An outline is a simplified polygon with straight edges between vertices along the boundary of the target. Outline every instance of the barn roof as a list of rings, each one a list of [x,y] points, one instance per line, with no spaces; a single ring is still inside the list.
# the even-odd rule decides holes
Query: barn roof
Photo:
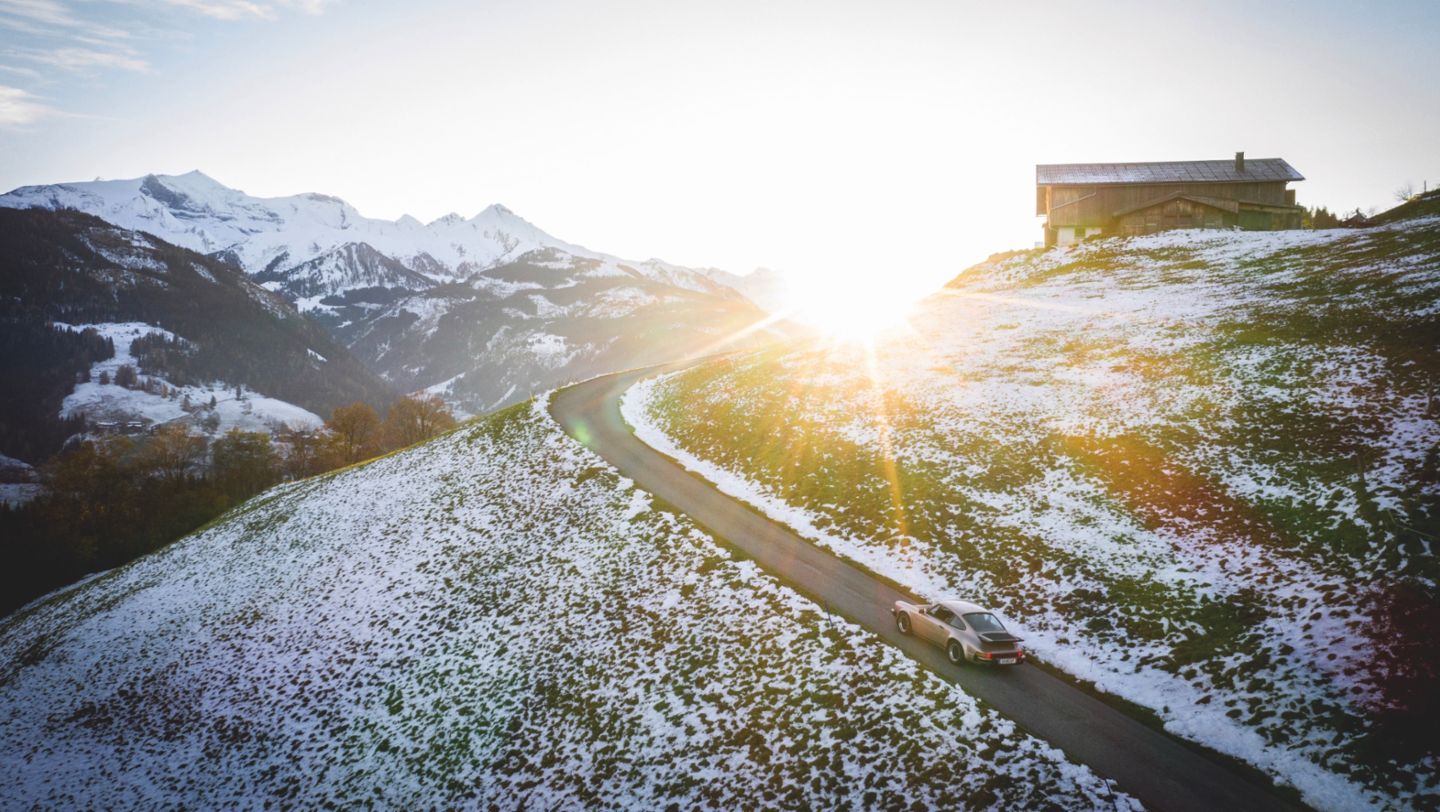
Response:
[[[1234,160],[1218,160],[1130,163],[1050,164],[1036,165],[1036,182],[1038,186],[1057,185],[1141,184],[1174,183],[1299,181],[1305,178],[1284,160],[1279,158],[1246,158],[1243,172],[1237,170]]]

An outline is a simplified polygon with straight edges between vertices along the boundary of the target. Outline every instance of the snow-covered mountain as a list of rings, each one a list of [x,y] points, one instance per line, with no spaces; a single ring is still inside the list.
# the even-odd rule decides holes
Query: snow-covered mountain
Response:
[[[262,271],[254,276],[256,280],[295,301],[305,310],[313,309],[317,300],[355,288],[373,287],[408,290],[423,290],[436,285],[434,279],[409,268],[365,242],[344,244],[300,264],[280,269]]]
[[[589,259],[618,259],[557,239],[501,205],[491,205],[469,219],[453,213],[424,224],[408,215],[394,221],[365,217],[342,199],[318,193],[261,199],[226,186],[198,171],[183,174],[22,187],[0,197],[0,208],[76,209],[125,228],[145,232],[182,247],[228,260],[294,300],[376,286],[415,289],[467,279],[480,271],[508,263],[541,248]],[[719,292],[723,284],[701,272],[655,261],[629,264],[668,283],[698,291]]]
[[[372,370],[405,392],[431,388],[465,411],[479,412],[522,399],[555,385],[645,363],[661,363],[695,351],[736,346],[726,337],[743,335],[742,345],[774,339],[774,331],[748,329],[767,317],[756,301],[772,304],[773,275],[763,271],[743,277],[715,269],[693,269],[658,260],[628,261],[559,240],[498,204],[468,219],[454,213],[425,224],[409,216],[392,221],[367,218],[339,198],[317,194],[262,199],[225,186],[197,171],[181,175],[22,187],[0,197],[0,208],[81,211],[133,232],[142,232],[240,268],[262,288],[280,295],[326,328]]]
[[[357,357],[403,391],[430,389],[471,413],[491,410],[560,384],[626,368],[664,362],[690,354],[733,349],[775,340],[784,327],[754,327],[767,319],[764,311],[727,287],[703,292],[674,284],[654,267],[642,268],[606,258],[579,257],[559,249],[543,249],[458,282],[411,293],[392,290],[355,290],[343,297],[325,297],[316,306],[311,317],[329,319],[333,330]]]
[[[0,344],[15,356],[5,359],[10,393],[0,400],[0,452],[39,462],[81,426],[67,422],[82,415],[91,422],[128,421],[210,423],[212,433],[234,427],[253,430],[280,423],[315,423],[336,407],[360,399],[382,408],[397,394],[340,345],[323,326],[301,315],[285,299],[223,262],[75,211],[0,210]],[[97,353],[55,332],[68,326],[75,335],[90,331],[109,345]],[[122,387],[118,371],[128,365],[144,379]],[[34,442],[35,436],[58,433],[46,443]]]

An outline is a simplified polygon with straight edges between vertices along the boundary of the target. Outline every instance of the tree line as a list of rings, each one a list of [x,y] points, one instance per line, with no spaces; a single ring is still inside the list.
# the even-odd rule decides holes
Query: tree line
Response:
[[[280,481],[315,475],[427,440],[450,429],[457,423],[439,396],[397,399],[384,418],[362,401],[336,408],[322,429],[287,428],[275,434],[233,430],[212,441],[181,423],[165,424],[148,435],[93,437],[72,445],[41,467],[43,494],[18,507],[0,507],[0,613],[7,613],[41,595],[97,571],[119,566],[173,541]]]
[[[114,356],[113,342],[93,330],[73,331],[25,313],[11,302],[0,302],[0,379],[5,382],[0,387],[0,452],[31,462],[47,458],[59,450],[70,437],[85,430],[84,417],[60,418],[62,403],[78,383],[88,381],[92,364]]]

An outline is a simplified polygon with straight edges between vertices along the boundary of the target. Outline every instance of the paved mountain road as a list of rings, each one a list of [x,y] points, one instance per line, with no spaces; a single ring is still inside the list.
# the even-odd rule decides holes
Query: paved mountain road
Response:
[[[875,633],[928,668],[982,700],[1031,733],[1066,752],[1153,809],[1227,811],[1296,808],[1268,786],[1106,703],[1033,665],[1006,669],[951,665],[937,648],[899,633],[888,610],[896,599],[915,599],[882,580],[807,541],[727,495],[637,439],[620,415],[620,398],[631,385],[643,378],[686,366],[689,362],[605,376],[557,391],[551,399],[550,413],[569,433],[647,491],[685,513],[772,574],[801,589],[833,611]]]

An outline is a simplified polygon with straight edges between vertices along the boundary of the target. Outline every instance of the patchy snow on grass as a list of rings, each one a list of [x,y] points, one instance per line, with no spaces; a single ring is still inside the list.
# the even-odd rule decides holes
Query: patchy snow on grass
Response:
[[[839,620],[724,550],[683,516],[655,508],[649,497],[557,429],[541,402],[479,420],[431,443],[324,477],[280,486],[242,506],[206,530],[75,588],[52,594],[0,622],[0,806],[92,808],[320,806],[606,808],[862,807],[1135,809],[1133,800],[858,627]]]
[[[920,307],[911,331],[867,349],[851,345],[804,347],[725,360],[640,383],[625,396],[622,412],[642,440],[817,543],[931,597],[957,596],[987,603],[1020,630],[1042,659],[1156,712],[1171,731],[1245,760],[1329,810],[1440,803],[1440,759],[1421,742],[1405,756],[1377,709],[1409,690],[1376,651],[1396,645],[1382,614],[1402,580],[1435,586],[1440,570],[1424,528],[1440,495],[1434,470],[1440,430],[1432,392],[1438,368],[1425,346],[1427,305],[1440,297],[1440,220],[1362,231],[1261,233],[1180,232],[1013,255],[976,267]]]

